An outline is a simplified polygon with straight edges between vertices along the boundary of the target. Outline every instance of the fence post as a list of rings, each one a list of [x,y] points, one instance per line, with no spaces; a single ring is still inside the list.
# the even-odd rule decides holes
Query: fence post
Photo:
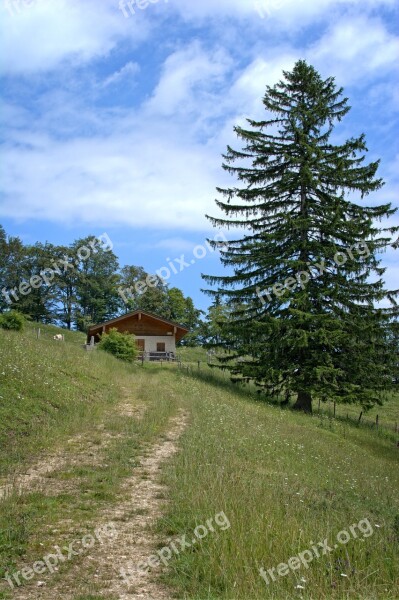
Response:
[[[336,403],[334,400],[334,419],[336,416]]]
[[[358,423],[359,424],[360,424],[363,413],[363,411],[361,411],[359,416]]]
[[[41,334],[41,332],[40,328],[38,328],[37,333],[37,339],[39,339]]]
[[[379,425],[379,417],[380,416],[376,415],[376,427],[378,431]]]

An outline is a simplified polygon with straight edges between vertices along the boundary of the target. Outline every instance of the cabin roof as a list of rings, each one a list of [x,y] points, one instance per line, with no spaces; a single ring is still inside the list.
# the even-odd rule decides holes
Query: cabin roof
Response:
[[[140,310],[136,310],[100,324],[97,324],[90,327],[88,331],[88,336],[94,335],[100,331],[104,326],[107,327],[111,325],[117,325],[128,319],[137,315],[144,315],[148,318],[168,325],[172,327],[177,328],[178,332],[176,336],[179,340],[190,331],[183,326],[177,323],[168,320],[146,311]]]

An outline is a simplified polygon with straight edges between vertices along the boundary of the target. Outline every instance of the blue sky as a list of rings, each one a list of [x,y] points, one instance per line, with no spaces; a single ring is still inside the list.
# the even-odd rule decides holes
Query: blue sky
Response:
[[[20,236],[25,242],[47,241],[62,244],[86,235],[108,233],[121,264],[143,265],[151,273],[184,254],[190,265],[194,248],[216,234],[203,215],[216,215],[216,187],[234,183],[221,169],[221,155],[228,143],[237,146],[233,126],[263,115],[262,97],[267,84],[274,84],[300,58],[305,58],[326,77],[332,75],[343,86],[353,108],[335,134],[338,140],[365,132],[369,149],[369,159],[382,158],[380,173],[386,181],[385,188],[373,197],[373,202],[388,201],[399,207],[398,77],[396,67],[399,57],[398,11],[393,0],[166,0],[138,0],[129,7],[118,0],[0,0],[1,98],[0,221],[9,234]],[[204,309],[211,301],[200,293],[202,273],[221,272],[217,256],[208,252],[206,256],[170,279],[170,284],[179,287]],[[399,271],[393,251],[384,255],[389,287],[397,287]]]

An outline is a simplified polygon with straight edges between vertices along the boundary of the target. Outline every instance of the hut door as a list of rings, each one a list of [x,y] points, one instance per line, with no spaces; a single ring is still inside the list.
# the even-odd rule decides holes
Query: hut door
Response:
[[[136,342],[137,347],[140,352],[144,352],[145,350],[145,340],[143,339],[137,339]]]

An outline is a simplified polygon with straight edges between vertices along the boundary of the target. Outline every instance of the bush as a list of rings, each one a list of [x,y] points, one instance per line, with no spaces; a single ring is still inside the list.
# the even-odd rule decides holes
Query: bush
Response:
[[[16,311],[10,311],[0,315],[0,328],[4,329],[9,330],[21,331],[23,328],[26,320],[23,314]]]
[[[138,354],[138,349],[137,349],[134,335],[126,333],[121,333],[116,329],[111,329],[108,334],[103,333],[99,346],[101,349],[112,354],[118,358],[132,363],[136,358]]]

